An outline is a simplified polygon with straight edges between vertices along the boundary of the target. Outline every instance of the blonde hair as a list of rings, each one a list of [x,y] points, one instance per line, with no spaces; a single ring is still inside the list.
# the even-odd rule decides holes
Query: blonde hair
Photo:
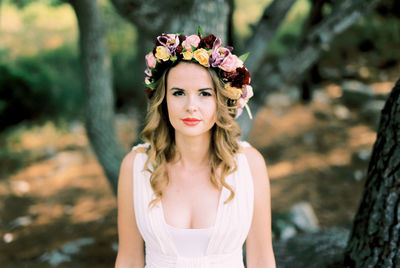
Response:
[[[150,100],[145,121],[145,126],[142,132],[143,139],[150,144],[147,154],[148,156],[144,170],[151,173],[150,179],[150,183],[156,198],[150,201],[149,207],[154,207],[157,202],[161,201],[162,192],[168,184],[167,165],[175,156],[176,152],[175,144],[174,129],[169,121],[166,100],[166,81],[170,68],[163,73],[159,81],[151,100]],[[236,107],[234,102],[229,98],[230,94],[224,87],[224,83],[219,78],[215,71],[210,68],[206,68],[209,73],[215,89],[217,106],[216,124],[212,128],[210,151],[211,176],[210,180],[214,187],[220,190],[225,187],[230,191],[230,195],[224,203],[226,203],[233,199],[235,194],[231,186],[227,184],[225,180],[227,176],[237,170],[237,165],[234,159],[235,154],[239,151],[239,145],[236,138],[242,134],[238,124],[234,120],[236,113]],[[153,170],[148,167],[151,163]]]

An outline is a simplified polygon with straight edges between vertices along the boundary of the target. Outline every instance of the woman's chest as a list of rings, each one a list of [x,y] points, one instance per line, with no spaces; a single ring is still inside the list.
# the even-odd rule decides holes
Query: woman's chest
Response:
[[[168,186],[163,190],[162,201],[163,215],[167,224],[179,228],[191,229],[208,228],[214,226],[216,220],[218,209],[221,191],[215,188],[210,181],[209,178],[202,177],[198,174],[194,174],[189,178],[184,179],[180,178],[171,178]]]

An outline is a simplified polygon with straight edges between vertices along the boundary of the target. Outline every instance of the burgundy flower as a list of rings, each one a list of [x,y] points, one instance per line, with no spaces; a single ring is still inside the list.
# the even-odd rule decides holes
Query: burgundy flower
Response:
[[[245,85],[250,83],[250,74],[244,66],[242,67],[236,68],[237,75],[236,75],[232,81],[231,86],[233,87],[242,88],[244,84]]]
[[[178,38],[179,38],[179,43],[182,44],[182,43],[186,38],[186,36],[182,34],[180,34]]]
[[[220,71],[220,75],[222,79],[224,82],[233,81],[233,79],[239,74],[236,71],[232,72],[228,72],[221,70]]]
[[[201,39],[200,44],[199,42],[199,47],[203,48],[207,48],[211,49],[213,46],[214,42],[216,38],[215,35],[211,34],[209,35],[208,35]]]
[[[177,56],[182,53],[183,49],[182,45],[178,45],[175,50],[176,54],[177,53],[179,54]]]

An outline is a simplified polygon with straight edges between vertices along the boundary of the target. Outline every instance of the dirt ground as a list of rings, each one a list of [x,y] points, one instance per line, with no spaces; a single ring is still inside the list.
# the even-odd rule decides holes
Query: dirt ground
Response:
[[[43,262],[43,254],[59,249],[68,242],[83,238],[93,238],[94,243],[84,246],[67,261],[57,267],[113,267],[116,256],[117,232],[117,220],[116,199],[111,190],[101,168],[88,144],[83,126],[78,122],[71,123],[65,130],[56,129],[51,122],[40,127],[20,129],[17,141],[10,141],[13,151],[28,151],[26,163],[23,168],[0,180],[0,267],[52,267],[47,262]],[[369,159],[359,160],[355,155],[369,155],[376,137],[376,124],[360,119],[360,111],[355,109],[346,110],[340,103],[338,96],[340,89],[335,85],[325,85],[319,92],[312,104],[293,103],[289,105],[282,104],[264,108],[255,119],[254,126],[248,141],[262,153],[266,160],[270,180],[271,190],[272,215],[289,210],[296,202],[307,201],[312,205],[321,227],[341,226],[350,226],[360,201]],[[124,115],[119,115],[117,122],[119,138],[128,152],[135,130],[135,121]],[[375,91],[386,92],[391,90],[394,82],[372,84]]]

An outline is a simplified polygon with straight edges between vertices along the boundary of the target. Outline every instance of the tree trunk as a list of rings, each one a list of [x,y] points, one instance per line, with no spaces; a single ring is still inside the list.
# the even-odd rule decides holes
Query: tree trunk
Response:
[[[399,199],[400,188],[400,79],[393,89],[382,111],[377,137],[369,164],[367,178],[361,202],[353,224],[351,235],[346,248],[344,261],[345,267],[400,267],[400,197]]]
[[[166,33],[179,32],[183,31],[187,34],[196,34],[198,25],[202,27],[205,33],[213,33],[219,36],[226,42],[227,38],[228,27],[229,3],[225,0],[185,0],[179,1],[167,0],[163,1],[153,0],[111,0],[113,4],[122,16],[130,21],[140,29],[142,33],[147,33],[147,36],[142,36],[154,40],[157,34]]]
[[[312,99],[312,85],[320,79],[318,64],[318,62],[314,62],[316,63],[312,64],[308,71],[303,74],[301,85],[301,100],[305,103],[309,103]],[[311,0],[311,7],[310,14],[303,28],[303,32],[302,36],[306,37],[308,33],[312,28],[323,20],[323,8],[325,4],[328,4],[329,0]],[[303,44],[307,41],[304,37],[301,41],[301,44]]]
[[[114,122],[114,99],[112,87],[111,66],[111,62],[106,45],[104,22],[97,2],[93,0],[75,0],[69,1],[74,9],[78,20],[80,36],[80,51],[83,68],[83,81],[87,100],[85,118],[85,127],[93,150],[102,167],[114,193],[117,194],[117,185],[119,173],[119,167],[124,154],[123,150],[116,138],[116,134]]]

